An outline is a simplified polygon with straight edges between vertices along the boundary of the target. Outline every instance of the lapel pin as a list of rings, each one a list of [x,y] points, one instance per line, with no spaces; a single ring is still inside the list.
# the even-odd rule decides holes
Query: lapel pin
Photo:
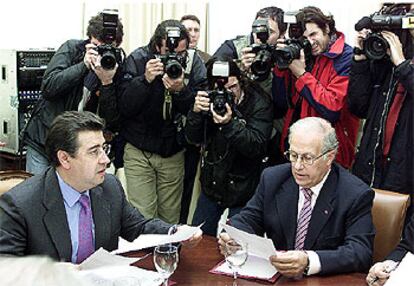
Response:
[[[328,210],[324,210],[324,214],[327,215],[328,215]]]

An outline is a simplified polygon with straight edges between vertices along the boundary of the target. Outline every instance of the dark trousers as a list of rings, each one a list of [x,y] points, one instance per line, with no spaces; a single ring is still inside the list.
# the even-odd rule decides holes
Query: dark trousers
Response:
[[[192,223],[193,226],[199,225],[204,222],[204,224],[201,228],[204,234],[215,236],[217,235],[217,227],[221,216],[226,208],[221,206],[215,201],[209,198],[208,198],[202,191],[198,200]],[[241,211],[242,207],[235,207],[233,208],[229,208],[229,212],[228,216],[229,218],[236,214],[237,214]]]

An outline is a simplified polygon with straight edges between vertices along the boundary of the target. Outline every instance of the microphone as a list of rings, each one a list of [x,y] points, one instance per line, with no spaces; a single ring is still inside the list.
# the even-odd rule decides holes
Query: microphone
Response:
[[[364,16],[356,23],[354,27],[356,31],[360,31],[365,28],[369,28],[371,23],[371,18],[367,16]]]

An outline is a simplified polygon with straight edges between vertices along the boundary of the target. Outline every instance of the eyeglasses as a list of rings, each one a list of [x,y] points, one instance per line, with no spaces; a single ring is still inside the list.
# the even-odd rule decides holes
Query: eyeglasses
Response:
[[[99,158],[104,154],[108,156],[110,153],[111,149],[111,145],[109,144],[105,144],[102,146],[98,146],[92,149],[87,152],[88,155],[95,158]]]
[[[303,154],[299,154],[291,150],[285,152],[284,154],[287,159],[288,160],[293,163],[296,163],[299,159],[303,164],[308,165],[313,165],[314,162],[334,149],[330,149],[317,156],[316,157],[312,155],[307,153]]]

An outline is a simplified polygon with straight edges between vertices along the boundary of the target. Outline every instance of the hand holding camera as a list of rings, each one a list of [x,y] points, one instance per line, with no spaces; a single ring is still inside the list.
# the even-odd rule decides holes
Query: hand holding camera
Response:
[[[182,74],[177,78],[172,78],[166,73],[165,73],[162,79],[163,82],[166,89],[173,92],[180,92],[184,87],[184,73],[180,73]]]
[[[92,65],[95,65],[97,59],[98,53],[96,50],[96,45],[92,44],[93,43],[89,43],[85,45],[86,52],[83,60],[88,69],[92,69]]]
[[[198,91],[196,96],[193,108],[193,112],[198,113],[203,112],[207,113],[210,109],[210,100],[206,91]]]
[[[256,54],[252,52],[252,48],[250,47],[246,47],[244,48],[243,48],[241,52],[242,52],[240,69],[243,71],[250,71],[250,67],[256,56]]]
[[[403,62],[405,61],[405,59],[401,42],[398,36],[393,33],[389,31],[385,31],[381,32],[381,34],[388,43],[389,45],[390,54],[390,58],[394,65],[397,66]]]
[[[158,76],[163,74],[164,72],[164,65],[162,64],[160,59],[150,59],[146,64],[145,72],[144,76],[148,83],[150,83]]]
[[[302,49],[301,48],[299,59],[293,59],[291,63],[289,64],[289,68],[294,76],[297,78],[298,78],[306,72],[306,66],[304,50]]]
[[[226,124],[231,121],[232,115],[232,109],[229,104],[229,103],[226,102],[225,105],[225,113],[221,113],[219,114],[215,112],[214,103],[212,103],[210,104],[210,108],[214,123],[224,125],[222,124]]]

